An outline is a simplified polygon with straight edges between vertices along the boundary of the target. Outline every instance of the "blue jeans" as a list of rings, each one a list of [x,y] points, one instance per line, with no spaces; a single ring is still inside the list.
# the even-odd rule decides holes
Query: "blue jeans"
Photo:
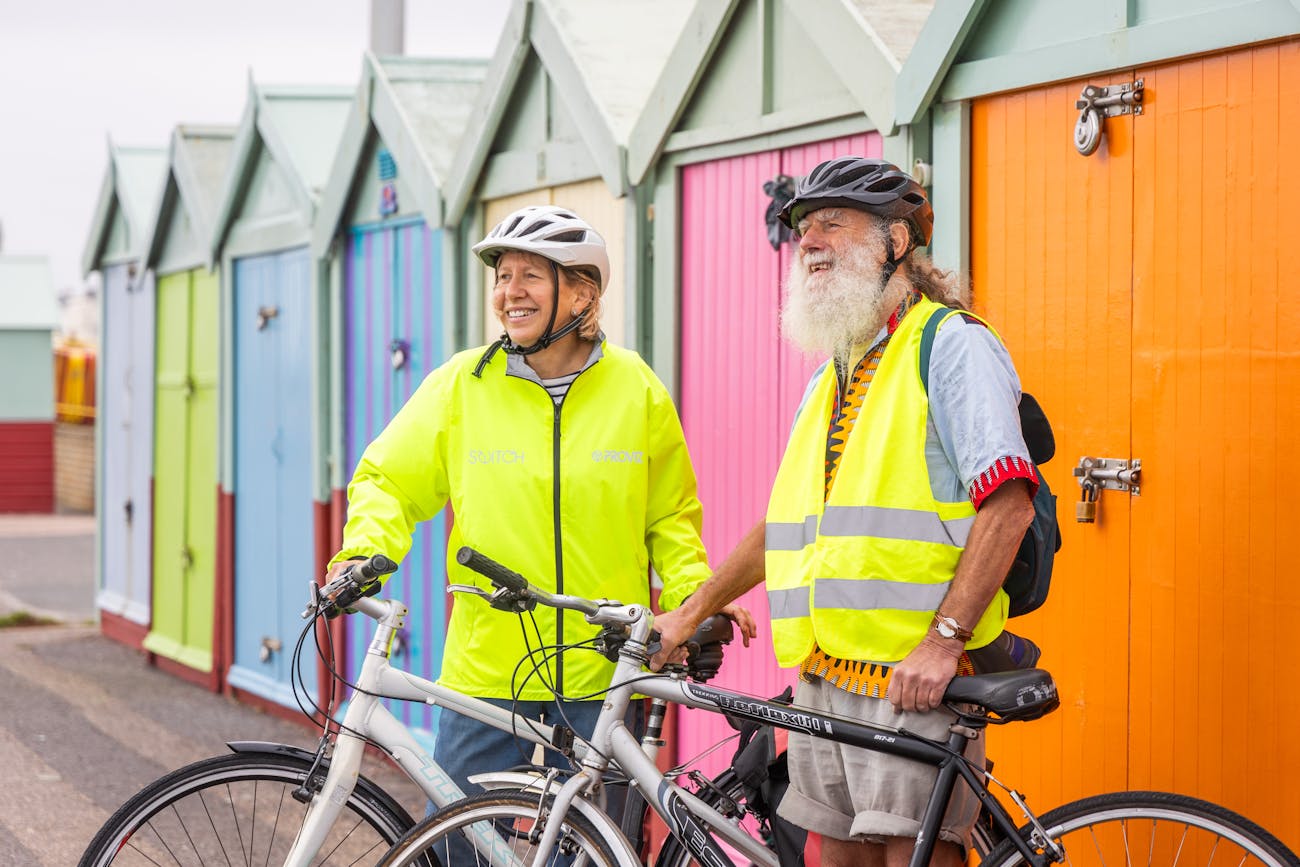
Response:
[[[500,730],[444,708],[440,714],[433,758],[467,795],[481,792],[482,788],[468,782],[468,776],[508,769],[532,763],[533,747],[531,742],[516,739],[514,733]],[[550,725],[568,725],[578,737],[589,738],[593,731],[604,700],[574,702],[550,700],[513,702],[509,699],[483,698],[489,703],[533,720],[540,720]],[[606,811],[616,822],[620,821],[627,793],[626,785],[606,787]],[[629,706],[626,722],[634,736],[639,738],[644,728],[644,702],[635,699]],[[473,854],[465,840],[457,840],[454,844],[449,863],[473,863]],[[572,767],[568,759],[549,747],[545,752],[545,766],[567,770]],[[526,727],[521,723],[519,730],[526,733]],[[433,812],[431,801],[426,810]],[[465,847],[463,852],[455,852],[461,846]]]

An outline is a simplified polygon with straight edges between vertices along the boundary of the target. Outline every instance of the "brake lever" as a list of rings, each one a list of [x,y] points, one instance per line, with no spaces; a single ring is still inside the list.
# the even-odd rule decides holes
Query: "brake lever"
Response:
[[[449,584],[446,589],[449,594],[462,593],[476,595],[488,600],[492,599],[492,594],[479,587],[474,585],[456,584]]]
[[[512,613],[521,613],[533,610],[538,602],[530,597],[522,596],[512,590],[502,587],[491,593],[480,587],[474,585],[456,584],[449,584],[446,592],[453,593],[463,593],[475,595],[487,601],[490,606],[495,609]]]

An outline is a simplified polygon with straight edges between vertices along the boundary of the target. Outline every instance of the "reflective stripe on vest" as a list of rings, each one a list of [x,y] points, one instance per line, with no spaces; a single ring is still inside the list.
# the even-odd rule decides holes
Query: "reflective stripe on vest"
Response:
[[[945,596],[974,523],[975,511],[970,501],[942,502],[932,496],[925,453],[929,398],[919,379],[921,330],[937,304],[924,299],[907,313],[891,338],[845,446],[837,477],[828,500],[823,489],[827,429],[838,391],[835,369],[828,365],[814,385],[792,431],[769,501],[766,532],[767,585],[774,647],[780,665],[798,666],[815,645],[837,658],[888,663],[900,661],[923,638],[932,614]],[[999,633],[1006,617],[1006,596],[1000,591],[976,626],[968,647],[982,647]]]

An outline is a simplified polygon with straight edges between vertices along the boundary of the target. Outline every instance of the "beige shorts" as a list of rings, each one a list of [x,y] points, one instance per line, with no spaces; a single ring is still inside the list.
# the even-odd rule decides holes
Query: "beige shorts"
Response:
[[[879,842],[886,837],[916,837],[937,776],[937,768],[912,761],[791,731],[788,744],[788,764],[791,784],[779,806],[778,813],[793,824],[834,839]],[[954,716],[946,708],[926,713],[897,712],[887,700],[859,696],[834,686],[819,678],[800,682],[794,695],[797,706],[909,731],[934,740],[946,740]],[[941,839],[969,848],[971,830],[978,815],[979,802],[964,781],[958,780],[941,828]],[[983,733],[968,743],[964,756],[978,767],[983,767],[985,750]]]

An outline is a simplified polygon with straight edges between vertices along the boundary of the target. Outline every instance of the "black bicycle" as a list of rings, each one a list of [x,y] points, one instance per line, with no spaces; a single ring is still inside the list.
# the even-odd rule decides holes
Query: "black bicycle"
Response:
[[[665,848],[658,863],[733,864],[725,844],[754,864],[776,867],[780,861],[764,840],[755,840],[743,825],[736,791],[713,785],[692,793],[658,770],[622,721],[633,693],[910,759],[939,769],[911,861],[913,867],[929,864],[948,802],[959,780],[975,793],[983,807],[976,840],[982,864],[1042,866],[1055,863],[1250,865],[1300,867],[1300,860],[1274,836],[1248,819],[1217,805],[1183,795],[1155,792],[1120,792],[1083,799],[1036,817],[1017,791],[1003,787],[1024,818],[1018,823],[988,787],[1001,785],[985,767],[977,767],[963,757],[964,746],[988,726],[1039,719],[1059,706],[1056,686],[1048,671],[1032,670],[955,678],[944,698],[957,717],[946,741],[932,741],[900,729],[878,726],[689,681],[684,672],[653,674],[645,672],[654,615],[644,606],[553,595],[531,587],[521,576],[469,549],[461,549],[459,561],[489,578],[497,589],[494,593],[467,586],[455,589],[479,595],[501,610],[525,612],[538,604],[579,611],[602,628],[605,647],[618,649],[618,661],[604,707],[578,771],[568,778],[539,775],[448,805],[407,832],[379,863],[388,867],[421,863],[422,858],[446,852],[446,841],[454,836],[469,839],[477,862],[504,865],[590,864],[635,867],[640,860],[620,827],[600,811],[606,770],[612,761],[620,766],[634,788],[666,822],[676,843]]]

